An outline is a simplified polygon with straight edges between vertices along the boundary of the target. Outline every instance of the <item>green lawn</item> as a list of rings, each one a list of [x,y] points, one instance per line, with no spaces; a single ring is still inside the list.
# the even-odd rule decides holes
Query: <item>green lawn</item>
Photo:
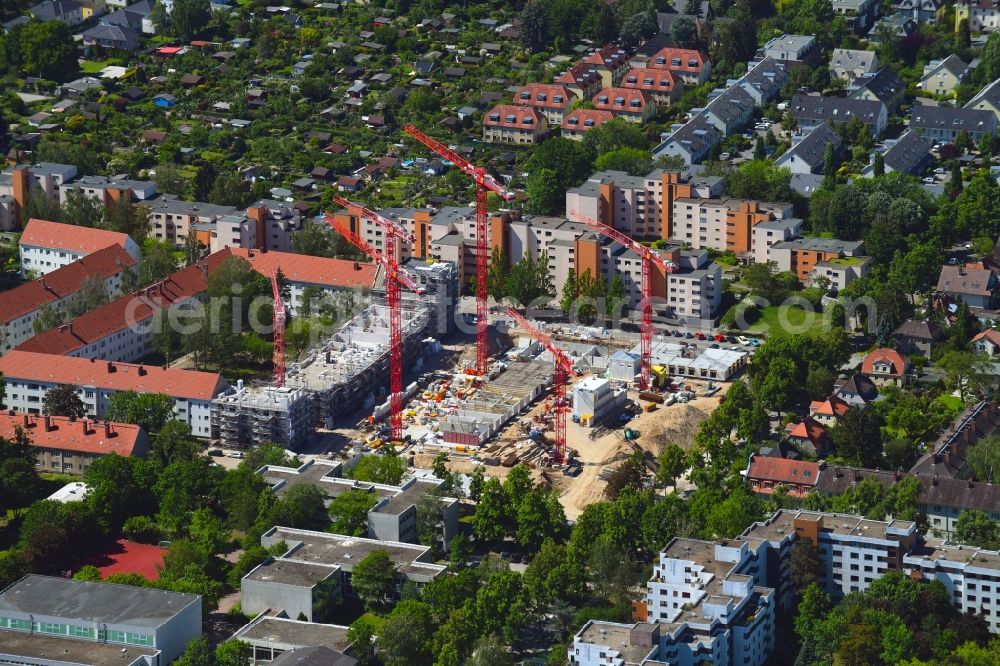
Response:
[[[107,60],[95,61],[86,60],[80,63],[80,67],[82,74],[91,75],[99,73],[109,64]]]
[[[949,394],[943,394],[934,399],[938,402],[944,405],[953,413],[957,415],[963,408],[964,404],[960,398]]]
[[[369,623],[373,628],[373,633],[377,636],[386,622],[385,618],[379,616],[371,612],[366,612],[357,619],[364,620]]]
[[[815,312],[809,312],[793,306],[768,306],[760,311],[760,318],[746,330],[750,334],[773,334],[783,332],[799,334],[803,333],[822,332],[824,323],[823,313]]]

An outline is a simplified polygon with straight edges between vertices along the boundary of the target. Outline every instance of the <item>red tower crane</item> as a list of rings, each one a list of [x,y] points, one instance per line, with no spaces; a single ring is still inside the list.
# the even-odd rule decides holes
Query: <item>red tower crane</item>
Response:
[[[514,308],[508,308],[507,314],[515,319],[521,329],[527,332],[553,355],[554,361],[554,423],[556,439],[556,461],[561,464],[568,462],[566,440],[566,416],[569,411],[568,401],[566,397],[566,388],[567,378],[575,374],[575,370],[572,362],[561,349],[555,346],[551,338],[535,328]]]
[[[284,333],[286,317],[286,312],[277,277],[277,271],[271,275],[271,282],[274,300],[273,311],[273,349],[274,383],[279,388],[284,386],[286,373],[285,362],[285,350]]]
[[[650,387],[651,346],[653,334],[652,311],[652,293],[651,274],[654,263],[667,274],[677,272],[678,265],[665,259],[650,248],[636,241],[627,235],[610,226],[581,214],[577,211],[570,211],[569,215],[601,234],[635,252],[641,259],[641,270],[642,316],[640,340],[640,386],[644,391]]]
[[[371,220],[385,229],[385,252],[378,250],[360,236],[338,222],[331,216],[326,216],[326,221],[350,242],[383,267],[386,273],[386,299],[389,312],[390,394],[390,440],[394,442],[403,440],[402,412],[403,389],[402,384],[402,332],[400,290],[401,285],[417,293],[421,291],[415,280],[401,270],[396,260],[395,243],[397,238],[408,240],[408,236],[397,223],[375,213],[364,207],[339,197],[334,197],[335,201],[357,211],[361,217]]]
[[[404,130],[432,151],[453,164],[474,180],[476,187],[476,243],[477,247],[476,276],[477,328],[476,334],[477,350],[476,373],[483,378],[488,372],[488,334],[487,275],[489,256],[487,194],[492,191],[508,201],[514,197],[514,193],[506,189],[483,168],[473,164],[447,146],[427,135],[412,125],[405,125]]]

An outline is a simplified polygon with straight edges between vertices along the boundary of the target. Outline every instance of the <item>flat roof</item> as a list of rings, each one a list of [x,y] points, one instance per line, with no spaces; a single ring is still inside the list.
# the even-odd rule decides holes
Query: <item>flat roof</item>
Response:
[[[381,550],[386,552],[402,574],[433,578],[444,571],[446,567],[429,562],[430,547],[400,542],[378,540],[282,527],[275,527],[263,536],[278,541],[285,541],[290,550],[282,557],[293,560],[339,566],[347,572],[351,572],[354,565],[373,552]]]
[[[347,636],[348,627],[344,626],[298,621],[293,619],[265,616],[261,615],[234,633],[233,638],[244,641],[252,645],[267,646],[285,650],[309,646],[321,646],[340,651],[347,649],[350,645]]]
[[[0,630],[0,660],[5,660],[6,656],[34,659],[48,663],[79,664],[85,666],[132,666],[140,657],[157,655],[159,651],[154,649],[54,636],[36,633],[32,634],[15,631]]]
[[[589,622],[577,635],[578,641],[607,647],[620,653],[626,664],[638,664],[653,651],[659,648],[656,644],[651,647],[634,646],[631,642],[631,633],[634,625],[605,622]]]
[[[283,559],[278,558],[261,564],[245,576],[246,579],[264,583],[283,584],[301,587],[311,587],[335,574],[339,568],[335,565],[312,563]]]
[[[387,501],[375,507],[372,512],[390,515],[400,515],[411,506],[416,506],[423,498],[437,489],[441,485],[440,481],[433,479],[422,479],[410,483],[397,492],[390,495]]]
[[[6,588],[0,596],[0,612],[5,611],[78,620],[89,622],[126,625],[156,629],[192,604],[200,604],[201,596],[101,582],[84,581],[31,574]]]

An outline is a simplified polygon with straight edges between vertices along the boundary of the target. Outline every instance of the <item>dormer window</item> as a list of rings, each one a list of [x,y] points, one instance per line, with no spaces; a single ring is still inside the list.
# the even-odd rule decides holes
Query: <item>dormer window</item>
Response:
[[[674,66],[680,66],[681,64],[681,59],[678,57],[674,57],[676,58],[672,58],[671,63]]]
[[[513,115],[509,115],[505,117],[505,122],[509,123],[513,123],[516,122],[516,117]]]
[[[643,85],[653,85],[655,80],[651,77],[645,77],[643,81]]]
[[[631,75],[626,78],[627,83],[631,84],[635,84],[637,81],[637,77]]]
[[[584,125],[588,127],[593,127],[595,123],[592,119],[588,119],[584,121]]]
[[[527,125],[533,125],[533,119],[531,116],[527,116],[523,118],[522,123],[522,124]]]
[[[579,122],[577,118],[570,118],[567,120],[567,124],[572,125],[578,125],[578,121]]]
[[[698,65],[698,61],[694,59],[690,59],[688,62],[688,66],[692,68],[696,68]]]
[[[614,103],[616,106],[620,106],[624,105],[625,101],[624,97],[618,96],[620,97],[616,97]]]
[[[544,93],[538,93],[537,97],[537,101],[543,102],[547,100],[547,95]]]
[[[490,120],[496,122],[500,120],[500,114],[498,113],[491,113],[490,116]]]
[[[670,81],[667,79],[664,79],[660,80],[660,86],[662,87],[669,88],[670,86]]]
[[[598,98],[598,103],[604,105],[608,104],[609,99],[608,96],[603,95]]]
[[[640,108],[641,104],[640,100],[636,99],[632,99],[630,104],[632,108]]]
[[[661,65],[665,64],[667,62],[666,61],[665,57],[660,56],[656,58],[656,64]]]
[[[530,100],[531,97],[529,92],[525,91],[525,92],[520,93],[520,98],[524,100]]]
[[[554,103],[560,104],[564,102],[564,97],[561,95],[555,95],[553,98]]]

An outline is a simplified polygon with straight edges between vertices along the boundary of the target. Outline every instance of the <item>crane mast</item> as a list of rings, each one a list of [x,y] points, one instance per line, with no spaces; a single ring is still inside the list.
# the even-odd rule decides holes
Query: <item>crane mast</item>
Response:
[[[279,388],[285,385],[286,370],[285,359],[285,342],[284,337],[286,317],[285,307],[280,291],[280,287],[277,277],[277,270],[271,276],[271,282],[274,300],[273,313],[273,350],[274,384]]]

